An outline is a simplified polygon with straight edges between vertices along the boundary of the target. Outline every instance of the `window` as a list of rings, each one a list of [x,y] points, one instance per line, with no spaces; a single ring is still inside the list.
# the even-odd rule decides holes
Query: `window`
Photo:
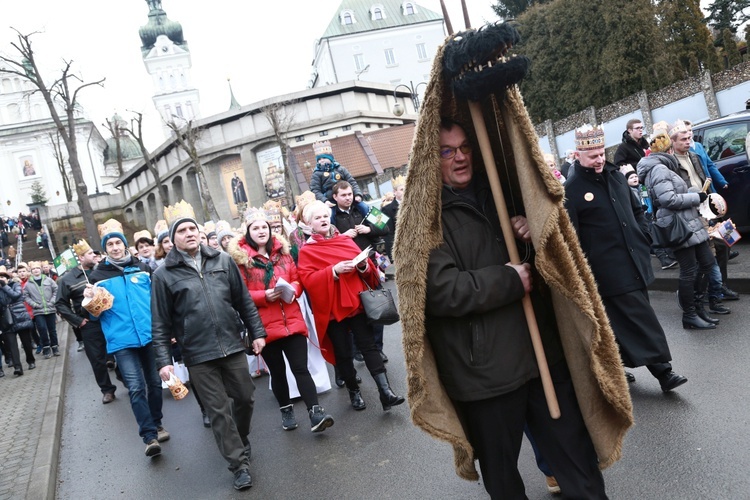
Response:
[[[359,72],[363,70],[365,66],[363,54],[355,54],[354,56],[355,66],[355,70]]]
[[[328,131],[326,130],[324,130],[319,132],[319,136],[328,136]]]
[[[427,58],[427,54],[426,47],[425,43],[421,43],[416,45],[418,60],[426,60]]]
[[[303,142],[305,140],[305,136],[304,135],[300,135],[295,137],[295,141],[299,143],[299,142]]]
[[[415,10],[413,5],[414,4],[405,2],[403,5],[403,11],[404,15],[411,15],[415,14]]]
[[[385,49],[384,54],[385,52],[386,66],[392,66],[396,65],[396,62],[394,53],[393,49]]]
[[[177,116],[181,118],[183,118],[183,114],[182,107],[180,104],[176,104],[175,107],[175,111]]]
[[[371,128],[371,124],[369,123],[365,123],[365,128]]]
[[[744,155],[746,150],[745,141],[748,131],[748,123],[733,123],[725,125],[706,129],[703,135],[703,143],[710,158],[714,161],[726,159],[740,154]]]
[[[351,130],[351,125],[346,125],[342,127],[343,132],[344,131],[348,131]]]
[[[344,11],[342,11],[341,16],[341,24],[344,25],[349,25],[353,24],[357,21],[356,20],[352,11],[348,10]]]
[[[373,11],[373,16],[372,14],[373,20],[381,20],[383,19],[382,10],[378,8],[375,8]]]

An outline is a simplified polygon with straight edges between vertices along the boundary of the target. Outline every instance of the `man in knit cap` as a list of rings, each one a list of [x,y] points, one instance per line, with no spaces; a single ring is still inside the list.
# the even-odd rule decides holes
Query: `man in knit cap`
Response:
[[[169,439],[169,434],[162,425],[162,394],[161,381],[157,372],[152,344],[151,313],[151,282],[150,269],[131,255],[127,248],[128,244],[120,223],[112,218],[99,226],[102,247],[107,256],[89,275],[90,284],[85,286],[84,297],[95,303],[100,300],[102,294],[97,295],[93,284],[106,290],[113,298],[108,308],[93,309],[89,304],[83,306],[93,315],[97,314],[107,342],[108,353],[114,355],[124,383],[128,391],[132,410],[139,427],[139,434],[146,445],[145,454],[150,457],[159,455],[162,451],[159,443]]]
[[[79,267],[67,271],[58,281],[58,295],[55,305],[58,313],[74,328],[80,329],[86,355],[90,363],[97,383],[103,395],[102,404],[108,404],[115,400],[115,394],[116,386],[111,382],[106,363],[107,359],[107,344],[102,330],[100,321],[91,317],[82,306],[84,291],[88,282],[87,276],[90,275],[95,265],[95,255],[88,243],[83,239],[72,246],[80,263]]]
[[[171,338],[175,338],[180,345],[185,363],[190,370],[191,382],[199,392],[219,449],[234,475],[233,487],[240,491],[252,486],[249,465],[250,448],[249,435],[253,406],[254,385],[251,378],[238,323],[234,319],[238,313],[252,340],[252,351],[259,355],[265,344],[266,333],[256,308],[244,284],[237,265],[228,254],[200,244],[198,226],[191,206],[183,201],[165,209],[165,217],[170,227],[169,237],[174,243],[174,248],[167,256],[164,264],[154,274],[151,301],[156,362],[162,380],[168,381],[173,372],[171,357]]]

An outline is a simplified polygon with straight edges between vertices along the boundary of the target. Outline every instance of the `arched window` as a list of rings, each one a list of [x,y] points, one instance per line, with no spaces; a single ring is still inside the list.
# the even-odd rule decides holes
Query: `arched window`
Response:
[[[345,12],[342,17],[342,24],[346,25],[350,25],[353,24],[353,17],[350,13],[346,12]]]
[[[414,4],[410,2],[404,2],[402,5],[402,9],[403,15],[407,16],[409,15],[413,15],[417,12],[416,8]]]
[[[372,16],[373,20],[382,20],[383,18],[382,10],[379,8],[374,8],[373,11]]]

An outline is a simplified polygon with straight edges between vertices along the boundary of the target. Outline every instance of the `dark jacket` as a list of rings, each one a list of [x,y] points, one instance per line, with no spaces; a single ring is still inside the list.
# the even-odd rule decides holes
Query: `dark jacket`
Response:
[[[84,271],[79,267],[67,271],[57,282],[58,288],[57,299],[55,306],[58,313],[73,327],[80,328],[81,324],[84,319],[89,319],[89,322],[98,324],[98,321],[92,321],[87,312],[82,308],[83,294],[88,282],[84,275]]]
[[[476,204],[444,186],[442,193],[442,226],[444,243],[430,254],[427,271],[426,310],[426,330],[437,364],[439,377],[449,396],[456,401],[476,401],[511,392],[539,375],[522,305],[524,291],[521,279],[513,268],[506,266],[509,256],[503,241],[489,187],[483,183],[476,189]],[[563,358],[558,335],[549,301],[542,301],[540,295],[532,293],[537,319],[550,366]],[[544,288],[543,282],[537,274],[534,287]]]
[[[17,280],[9,280],[6,285],[0,288],[0,301],[4,307],[9,307],[13,318],[13,332],[19,332],[24,330],[33,328],[33,321],[26,307],[23,297],[23,293],[21,285]]]
[[[151,302],[153,339],[157,369],[171,364],[171,338],[176,338],[181,348],[185,365],[190,366],[231,355],[245,350],[235,318],[238,312],[248,331],[248,335],[255,339],[267,336],[257,310],[251,299],[241,277],[238,267],[229,255],[200,244],[201,260],[201,273],[186,263],[175,247],[167,256],[165,262],[153,275]]]
[[[392,260],[392,249],[395,238],[396,225],[400,203],[398,200],[394,199],[392,202],[381,208],[382,212],[389,217],[387,225],[389,231],[384,237],[386,245],[386,252]]]
[[[358,234],[353,240],[363,251],[367,246],[372,245],[374,250],[377,241],[383,236],[388,234],[389,230],[387,224],[384,229],[380,229],[364,219],[366,214],[361,214],[353,203],[348,213],[339,209],[338,206],[334,207],[335,213],[335,226],[342,234],[348,230],[353,228],[357,225],[363,224],[371,228],[371,232],[367,234]]]
[[[349,173],[347,169],[339,165],[338,162],[333,162],[331,166],[325,169],[317,165],[311,177],[310,185],[310,189],[315,195],[317,200],[334,202],[332,195],[333,186],[341,180],[350,182],[354,196],[358,196],[363,197],[362,192],[353,176]]]
[[[577,160],[572,168],[576,169],[576,175],[565,184],[566,199],[565,205],[597,282],[601,297],[610,297],[646,288],[654,279],[650,258],[650,237],[640,201],[633,196],[625,178],[613,164],[606,163],[601,174],[597,174],[592,168],[583,168]]]
[[[622,138],[622,142],[618,147],[615,153],[614,160],[614,164],[619,167],[625,164],[629,164],[635,168],[638,163],[645,155],[645,150],[649,149],[649,144],[642,136],[639,141],[635,141],[626,129],[623,133]]]
[[[654,153],[640,161],[637,168],[639,180],[648,187],[649,196],[652,201],[655,214],[654,222],[664,227],[671,224],[674,216],[680,216],[693,233],[687,241],[677,248],[686,248],[697,245],[708,240],[708,234],[699,215],[697,208],[700,204],[700,195],[696,192],[689,192],[687,183],[681,177],[679,172],[684,172],[679,166],[678,160],[672,155],[664,153]]]

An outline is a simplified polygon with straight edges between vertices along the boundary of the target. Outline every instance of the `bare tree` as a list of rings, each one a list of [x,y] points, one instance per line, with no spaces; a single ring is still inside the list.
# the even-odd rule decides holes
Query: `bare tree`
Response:
[[[157,187],[156,202],[158,207],[166,207],[169,202],[165,199],[166,195],[166,191],[163,185],[155,160],[153,160],[144,144],[142,127],[143,119],[143,114],[139,112],[131,111],[135,116],[131,121],[131,127],[127,127],[121,126],[121,130],[127,132],[138,144],[146,166],[154,177]],[[134,122],[136,125],[134,128]]]
[[[122,150],[120,140],[120,125],[116,120],[114,123],[107,119],[106,118],[106,123],[103,125],[111,134],[115,142],[116,150],[115,152],[116,156],[116,163],[118,173],[121,177],[124,173],[122,161]]]
[[[52,153],[58,167],[59,174],[60,173],[67,202],[71,202],[73,199],[72,189],[69,176],[66,168],[67,160],[64,156],[62,149],[63,145],[61,142],[60,132],[56,130],[53,132],[49,132],[48,137],[53,150]]]
[[[84,222],[88,241],[95,249],[100,247],[97,228],[78,156],[76,133],[76,112],[78,108],[78,93],[89,86],[101,86],[105,79],[84,83],[71,69],[73,61],[63,61],[63,68],[59,77],[48,86],[43,79],[37,63],[31,41],[34,33],[23,35],[16,29],[17,41],[10,44],[17,51],[20,61],[0,54],[0,61],[8,65],[0,68],[0,74],[10,74],[22,77],[30,82],[43,97],[60,136],[68,153],[68,160],[74,179],[78,205]],[[61,105],[64,115],[62,119],[56,105]]]
[[[261,107],[260,110],[266,118],[271,126],[274,137],[274,142],[277,144],[281,151],[284,168],[285,189],[288,207],[292,207],[294,204],[295,197],[301,193],[299,184],[293,175],[290,164],[288,160],[288,149],[287,141],[288,133],[294,122],[294,112],[292,106],[295,101],[287,101],[283,102],[271,103]]]
[[[205,175],[203,170],[197,145],[201,135],[202,129],[193,127],[193,120],[187,120],[183,128],[173,120],[166,123],[173,133],[178,145],[188,156],[191,160],[197,175],[203,203],[203,211],[205,220],[219,220],[219,216],[214,204]]]

